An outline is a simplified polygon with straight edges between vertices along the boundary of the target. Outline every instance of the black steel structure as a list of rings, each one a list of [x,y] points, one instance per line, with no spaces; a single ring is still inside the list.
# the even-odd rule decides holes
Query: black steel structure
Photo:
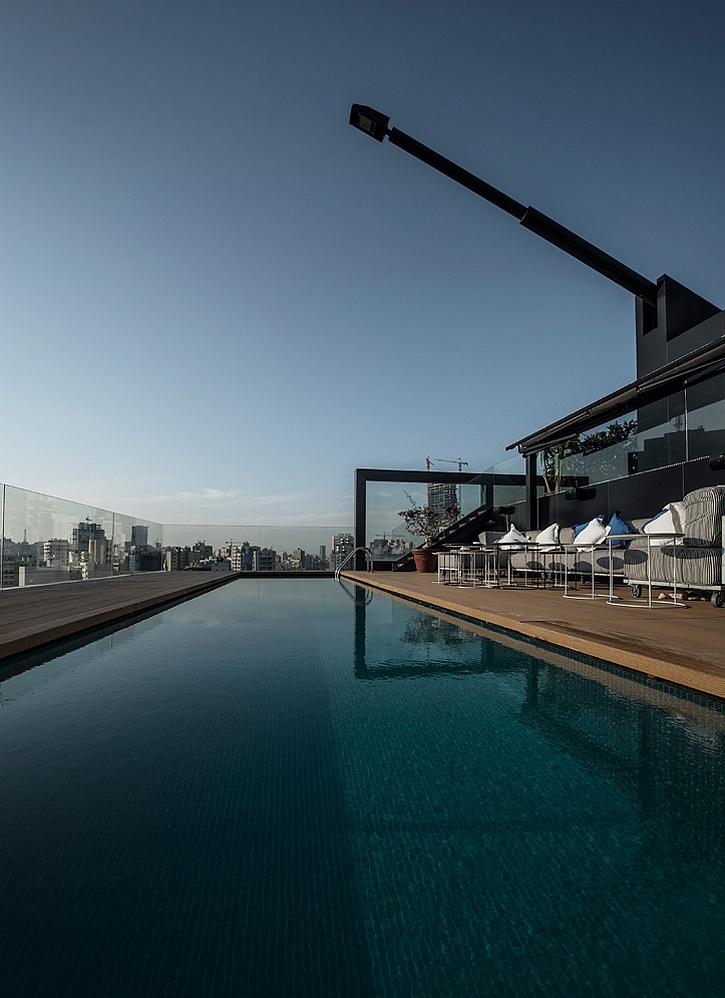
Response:
[[[518,219],[519,223],[635,295],[637,379],[625,387],[512,444],[525,456],[526,468],[525,526],[532,530],[556,518],[564,526],[591,516],[626,509],[631,517],[652,514],[663,503],[682,496],[691,489],[725,482],[725,417],[725,312],[665,274],[654,283],[545,215],[502,192],[400,130],[389,126],[389,117],[366,105],[352,104],[350,124],[381,142],[388,141]],[[537,471],[538,457],[597,427],[629,415],[637,426],[638,448],[625,454],[629,462],[626,475],[591,481],[590,475],[566,484],[574,488],[545,496]]]
[[[354,534],[356,547],[364,547],[369,545],[367,534],[367,484],[371,482],[470,485],[478,485],[480,489],[480,511],[492,510],[495,504],[494,490],[496,486],[519,486],[523,489],[527,480],[526,475],[512,475],[500,473],[451,472],[364,468],[355,470],[354,497]],[[359,552],[356,558],[356,570],[365,569],[364,553]],[[535,462],[532,473],[536,474]],[[537,484],[541,484],[540,477]]]

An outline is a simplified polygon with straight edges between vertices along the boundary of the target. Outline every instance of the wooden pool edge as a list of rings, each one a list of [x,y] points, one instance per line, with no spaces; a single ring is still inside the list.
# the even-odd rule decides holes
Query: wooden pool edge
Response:
[[[668,661],[666,649],[653,648],[651,655],[631,649],[607,642],[601,635],[574,628],[563,630],[540,621],[532,622],[520,620],[508,614],[498,613],[488,607],[473,607],[457,601],[449,595],[448,587],[440,586],[436,592],[422,592],[398,580],[394,581],[381,577],[392,573],[343,572],[342,577],[367,588],[384,592],[432,609],[438,609],[515,634],[629,670],[652,679],[721,700],[725,700],[725,679],[702,670],[695,659],[686,665],[679,662]]]
[[[50,619],[44,619],[40,614],[37,622],[30,626],[21,626],[16,631],[0,636],[0,665],[16,657],[45,647],[65,639],[79,636],[110,624],[120,624],[148,611],[161,611],[171,606],[203,594],[237,579],[240,573],[211,573],[214,577],[195,578],[186,584],[153,592],[137,593],[134,598],[124,598],[114,601],[114,593],[110,592],[110,600],[104,605],[85,610],[80,599],[76,613],[64,613]],[[144,577],[138,577],[138,586],[143,587]]]

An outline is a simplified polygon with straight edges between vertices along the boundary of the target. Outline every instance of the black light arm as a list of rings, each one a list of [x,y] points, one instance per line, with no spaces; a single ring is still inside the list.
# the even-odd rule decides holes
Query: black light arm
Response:
[[[352,104],[350,123],[382,143],[386,135],[390,142],[517,218],[521,224],[651,305],[656,307],[658,286],[531,206],[525,206],[396,128],[388,128],[390,118],[367,106]]]

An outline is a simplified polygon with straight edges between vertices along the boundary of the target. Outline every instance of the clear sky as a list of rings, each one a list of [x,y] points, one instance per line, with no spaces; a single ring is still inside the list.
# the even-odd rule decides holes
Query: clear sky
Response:
[[[720,2],[473,2],[285,0],[5,0],[0,18],[2,257],[0,269],[0,480],[166,522],[350,523],[354,467],[424,468],[425,456],[463,458],[476,471],[504,458],[504,445],[634,378],[634,306],[632,296],[538,238],[505,214],[386,143],[382,147],[347,124],[352,101],[378,106],[398,126],[526,204],[532,204],[652,280],[666,272],[721,307],[725,306],[725,6]]]

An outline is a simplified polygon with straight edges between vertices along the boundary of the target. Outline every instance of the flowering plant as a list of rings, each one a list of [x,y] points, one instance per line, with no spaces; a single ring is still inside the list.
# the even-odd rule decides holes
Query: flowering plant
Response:
[[[434,538],[438,533],[457,519],[460,514],[460,506],[457,501],[445,507],[442,514],[428,505],[421,507],[408,492],[404,492],[409,502],[410,508],[399,512],[404,521],[406,530],[414,536],[424,536],[426,545],[430,546]]]

